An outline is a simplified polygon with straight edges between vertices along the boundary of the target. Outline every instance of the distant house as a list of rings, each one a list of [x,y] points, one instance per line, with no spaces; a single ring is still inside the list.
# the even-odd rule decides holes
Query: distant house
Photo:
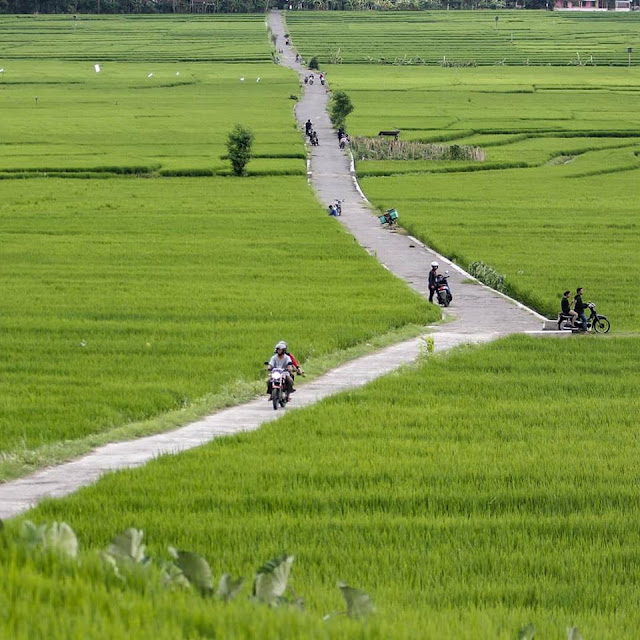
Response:
[[[559,11],[583,11],[587,12],[615,10],[616,11],[632,11],[632,0],[554,0],[554,10]]]
[[[554,6],[554,10],[559,11],[608,11],[607,0],[555,0]]]

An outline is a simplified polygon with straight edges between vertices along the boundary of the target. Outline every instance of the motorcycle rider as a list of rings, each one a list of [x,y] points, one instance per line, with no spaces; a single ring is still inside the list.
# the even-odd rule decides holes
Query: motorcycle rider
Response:
[[[574,327],[578,314],[573,310],[570,307],[569,297],[572,291],[568,290],[565,291],[561,300],[561,310],[562,314],[569,317],[571,326]]]
[[[275,368],[278,368],[284,370],[284,377],[287,390],[290,394],[294,392],[292,375],[294,367],[295,366],[291,358],[287,353],[287,345],[285,341],[280,341],[275,346],[273,355],[267,364],[267,370],[270,371]],[[271,396],[271,381],[269,380],[267,384],[267,393]]]
[[[431,269],[428,275],[429,298],[429,302],[433,303],[433,298],[437,288],[437,273],[439,265],[435,260],[431,264]]]
[[[583,288],[579,286],[576,290],[576,294],[574,297],[574,310],[580,320],[583,332],[588,330],[588,322],[585,311],[587,305],[583,303],[582,298]]]

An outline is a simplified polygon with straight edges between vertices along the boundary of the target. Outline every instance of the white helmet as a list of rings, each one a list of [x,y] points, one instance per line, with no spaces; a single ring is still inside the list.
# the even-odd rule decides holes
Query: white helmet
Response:
[[[283,349],[286,353],[287,349],[287,344],[285,341],[281,341],[277,343],[274,348],[274,352],[275,352],[280,349]]]
[[[439,266],[438,262],[434,261],[431,264],[432,269],[433,267],[438,268]]]

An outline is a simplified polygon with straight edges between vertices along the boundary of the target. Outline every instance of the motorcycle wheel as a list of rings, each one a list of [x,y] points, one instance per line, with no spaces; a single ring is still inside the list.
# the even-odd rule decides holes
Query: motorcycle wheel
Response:
[[[281,394],[281,396],[279,400],[281,406],[284,407],[287,403],[289,399],[289,395],[286,391]]]
[[[275,410],[277,410],[279,406],[280,400],[280,389],[274,389],[273,388],[271,397],[274,411]]]
[[[598,316],[594,319],[593,328],[596,333],[608,333],[610,329],[610,321],[604,316]]]
[[[448,296],[445,296],[443,301],[443,305],[446,307],[448,307],[450,303]]]
[[[565,319],[562,319],[558,324],[558,330],[571,330],[572,328],[569,321]]]

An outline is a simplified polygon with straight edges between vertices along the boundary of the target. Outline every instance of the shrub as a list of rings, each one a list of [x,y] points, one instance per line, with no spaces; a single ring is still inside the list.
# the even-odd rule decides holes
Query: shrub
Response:
[[[346,118],[354,109],[353,105],[348,95],[343,91],[337,91],[332,95],[329,111],[330,119],[335,127],[345,127]]]
[[[319,62],[317,56],[313,56],[310,60],[308,66],[309,69],[314,70],[318,70],[319,68]]]
[[[231,161],[233,173],[238,176],[244,175],[245,167],[251,158],[251,151],[254,135],[250,129],[241,125],[236,124],[234,128],[228,135],[226,144],[230,161]]]

